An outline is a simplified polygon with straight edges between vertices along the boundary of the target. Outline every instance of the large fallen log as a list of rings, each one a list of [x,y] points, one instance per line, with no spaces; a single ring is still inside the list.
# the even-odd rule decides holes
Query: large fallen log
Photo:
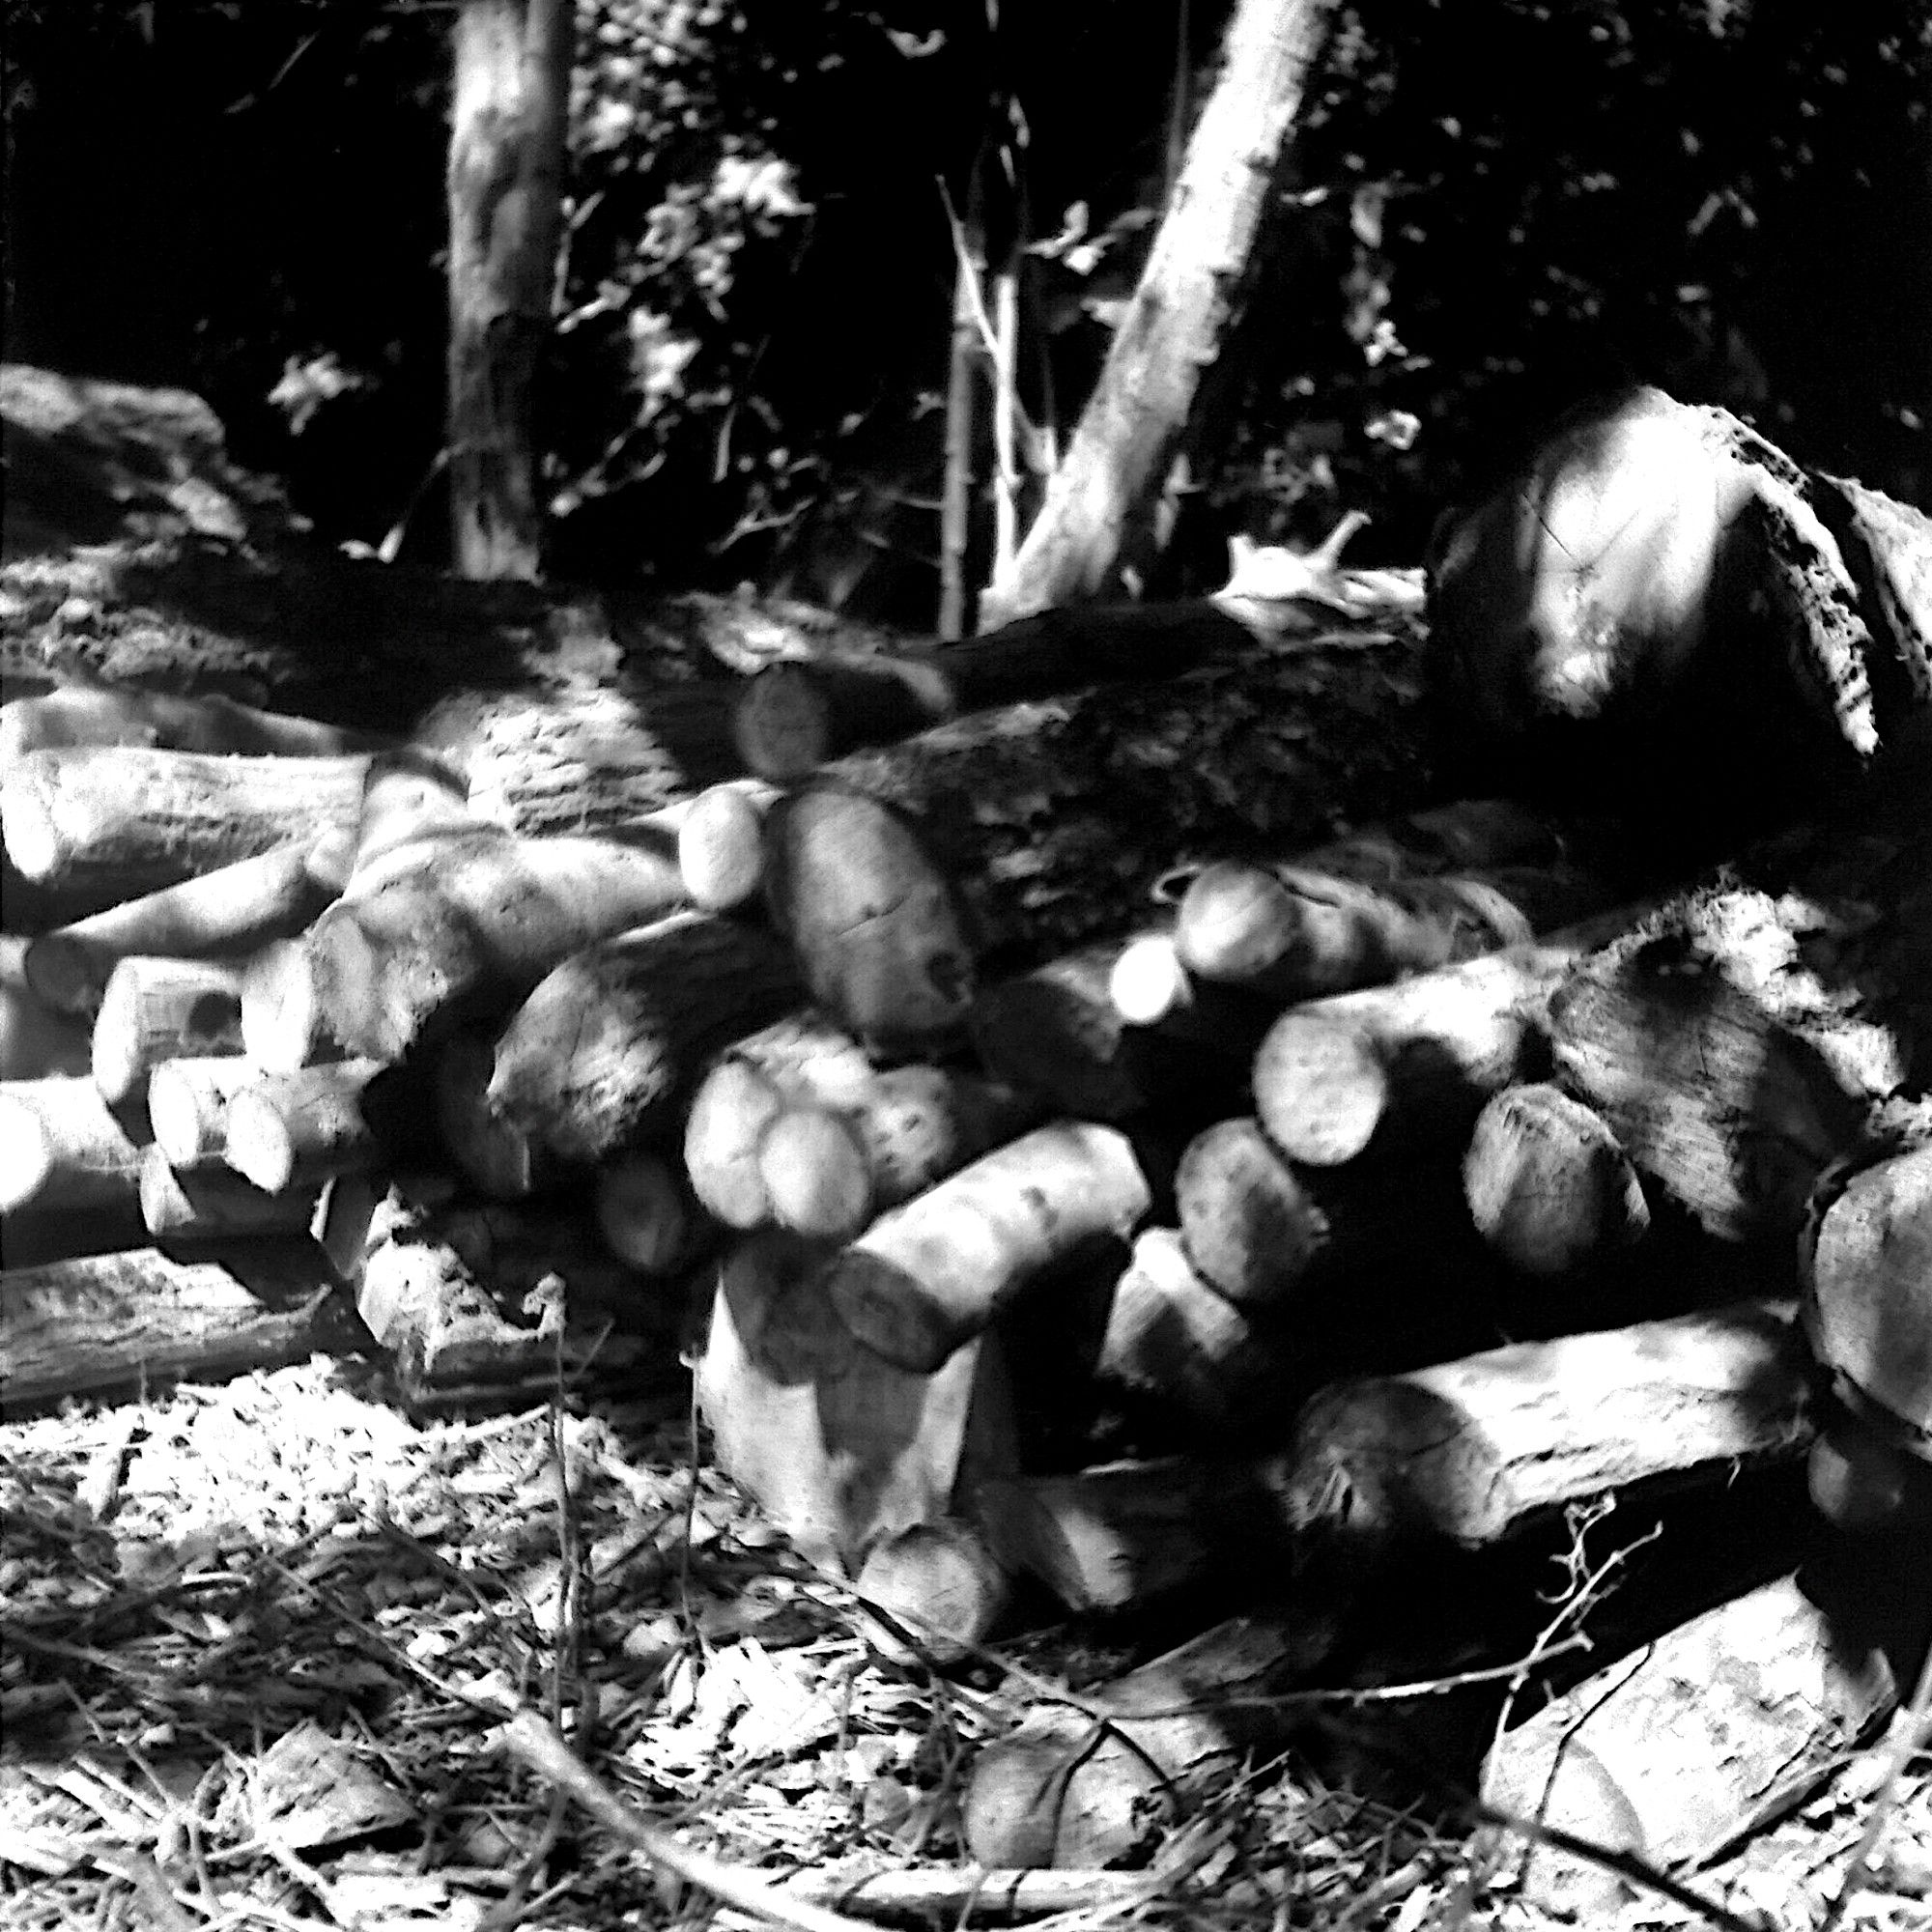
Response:
[[[1869,923],[1869,908],[1833,909],[1795,895],[1714,891],[1678,899],[1566,976],[1548,1001],[1548,1021],[1559,1079],[1603,1116],[1636,1167],[1721,1239],[1790,1238],[1822,1169],[1852,1143],[1876,1104],[1905,1082],[1908,1043],[1882,1020],[1880,1003],[1856,997],[1820,977],[1817,944],[1852,923]]]
[[[1376,1557],[1394,1539],[1422,1535],[1472,1546],[1493,1543],[1573,1502],[1609,1491],[1703,1478],[1804,1454],[1813,1432],[1805,1354],[1786,1303],[1747,1300],[1707,1312],[1502,1348],[1398,1375],[1336,1383],[1308,1402],[1272,1477],[1283,1520],[1311,1551],[1338,1551],[1350,1560]]]
[[[295,840],[312,846],[329,833],[354,828],[359,812],[368,757],[230,757],[126,747],[80,747],[25,753],[9,772],[0,810],[8,857],[25,879],[85,908],[103,907],[193,878]]]
[[[0,1402],[11,1411],[43,1406],[67,1396],[139,1383],[150,1386],[181,1377],[209,1379],[298,1360],[317,1350],[353,1347],[360,1326],[335,1294],[332,1277],[312,1243],[276,1243],[213,1262],[184,1263],[148,1248],[0,1274]]]
[[[560,1159],[586,1162],[676,1131],[676,1107],[704,1063],[729,1040],[753,1031],[798,1004],[802,991],[790,954],[773,935],[753,926],[706,915],[683,914],[573,954],[540,982],[502,1031],[488,1100],[510,1122]]]
[[[28,752],[74,747],[118,747],[170,750],[220,755],[336,756],[379,750],[389,741],[382,735],[249,706],[218,694],[185,696],[127,687],[71,687],[0,706],[0,770],[11,770],[12,762]]]
[[[1011,1411],[1000,1362],[990,1337],[967,1345],[929,1375],[908,1372],[883,1359],[849,1333],[826,1295],[822,1276],[825,1247],[775,1231],[761,1231],[734,1246],[720,1274],[696,1388],[722,1466],[812,1559],[856,1569],[876,1541],[952,1513],[955,1493],[968,1496],[979,1480],[1012,1468],[1015,1455]]]
[[[830,1299],[852,1333],[886,1359],[914,1372],[933,1372],[964,1343],[984,1330],[1027,1286],[1101,1238],[1128,1236],[1152,1205],[1150,1185],[1131,1142],[1116,1130],[1089,1122],[1056,1122],[998,1148],[880,1218],[834,1258],[824,1277]]]

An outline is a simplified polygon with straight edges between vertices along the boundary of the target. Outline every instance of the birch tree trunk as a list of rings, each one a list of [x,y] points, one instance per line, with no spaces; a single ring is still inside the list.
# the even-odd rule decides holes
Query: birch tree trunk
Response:
[[[1199,392],[1237,309],[1258,233],[1288,145],[1306,77],[1326,38],[1333,0],[1240,0],[1225,43],[1220,77],[1201,116],[1145,270],[1063,463],[1049,483],[1043,509],[1022,544],[1012,577],[980,598],[980,629],[1110,590],[1135,548],[1148,500],[1164,483],[1187,438]]]
[[[460,575],[474,579],[535,578],[539,573],[542,521],[532,397],[536,371],[550,328],[560,224],[560,200],[574,17],[569,0],[461,0],[452,25],[453,85],[447,178],[449,246],[448,440],[454,565]]]

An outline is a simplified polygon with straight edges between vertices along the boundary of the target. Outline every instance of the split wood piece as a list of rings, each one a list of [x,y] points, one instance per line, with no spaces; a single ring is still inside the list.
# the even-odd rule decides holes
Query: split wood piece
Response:
[[[721,1229],[696,1202],[684,1176],[668,1157],[646,1151],[634,1151],[617,1156],[599,1169],[593,1187],[593,1214],[603,1241],[612,1255],[644,1274],[667,1277],[690,1271],[717,1243]]]
[[[226,1143],[226,1110],[232,1096],[264,1077],[261,1068],[244,1054],[227,1054],[162,1061],[150,1071],[147,1092],[148,1119],[154,1141],[170,1166],[178,1171],[189,1171],[222,1163]]]
[[[1190,1263],[1177,1229],[1148,1228],[1135,1237],[1130,1261],[1114,1287],[1095,1366],[1096,1376],[1173,1406],[1218,1446],[1285,1424],[1284,1406],[1295,1384],[1293,1369],[1274,1332],[1262,1328],[1200,1277]]]
[[[1022,1476],[982,1483],[975,1493],[974,1510],[995,1556],[1008,1570],[1034,1576],[1066,1607],[1077,1612],[1120,1611],[1171,1599],[1183,1590],[1211,1587],[1238,1571],[1246,1583],[1258,1580],[1274,1561],[1286,1576],[1290,1547],[1259,1483],[1237,1464],[1174,1456],[1152,1461],[1121,1461],[1062,1475]]]
[[[768,1023],[799,1003],[802,992],[795,964],[781,941],[760,928],[708,915],[684,914],[576,953],[545,977],[502,1030],[488,1100],[508,1122],[559,1159],[595,1163],[621,1148],[659,1142],[676,1132],[676,1111],[698,1068],[727,1041]]]
[[[313,1352],[352,1346],[358,1326],[334,1295],[332,1281],[312,1245],[305,1240],[259,1244],[216,1262],[182,1262],[150,1248],[66,1262],[0,1275],[0,1401],[10,1412],[48,1404],[68,1396],[183,1378],[209,1380],[304,1359]]]
[[[825,1278],[832,1302],[853,1333],[886,1359],[913,1372],[934,1372],[959,1347],[988,1326],[1028,1285],[1105,1236],[1124,1240],[1151,1208],[1151,1189],[1131,1142],[1114,1129],[1089,1122],[1055,1122],[996,1149],[880,1218],[835,1257]]]
[[[1086,1711],[1046,1704],[1030,1713],[1014,1731],[983,1747],[974,1763],[963,1805],[963,1834],[973,1859],[987,1865],[1017,1867],[1094,1867],[1122,1863],[1171,1829],[1188,1803],[1206,1800],[1238,1776],[1245,1761],[1271,1758],[1289,1742],[1295,1722],[1289,1707],[1270,1701],[1298,1687],[1319,1667],[1335,1640],[1332,1625],[1314,1617],[1237,1617],[1210,1629],[1083,1698]]]
[[[764,818],[766,903],[776,927],[790,941],[810,996],[859,1038],[890,1054],[917,1053],[951,1040],[963,1026],[975,984],[974,953],[965,916],[954,890],[904,816],[860,792],[817,783],[779,799]]]
[[[1636,1172],[1603,1117],[1549,1084],[1538,1083],[1509,1088],[1492,1097],[1479,1116],[1462,1167],[1464,1197],[1475,1228],[1510,1267],[1523,1275],[1545,1281],[1598,1275],[1627,1254],[1650,1231],[1651,1213]]]
[[[239,1236],[304,1235],[309,1229],[318,1204],[319,1188],[269,1194],[227,1167],[209,1167],[179,1173],[173,1170],[157,1146],[151,1144],[142,1150],[138,1185],[142,1219],[150,1237],[158,1245],[186,1247],[222,1243]]]
[[[1843,926],[1846,917],[1797,895],[1719,891],[1677,899],[1630,934],[1567,974],[1548,1001],[1548,1026],[1558,1078],[1605,1118],[1636,1167],[1721,1240],[1791,1239],[1822,1169],[1850,1147],[1879,1100],[1904,1086],[1910,1058],[1904,1039],[1819,979],[1804,955],[1813,933]]]
[[[121,1121],[109,1110],[93,1079],[71,1075],[0,1083],[0,1210],[10,1215],[23,1209],[83,1214],[124,1208],[138,1198],[141,1151]]]
[[[265,1074],[230,1098],[226,1110],[224,1156],[227,1166],[271,1196],[293,1188],[314,1188],[339,1172],[377,1165],[384,1149],[362,1104],[364,1091],[384,1066],[374,1060],[352,1060],[303,1068],[288,1074]]]
[[[984,989],[974,1002],[970,1027],[976,1051],[997,1078],[1040,1094],[1053,1108],[1076,1118],[1116,1122],[1157,1109],[1180,1120],[1223,1112],[1241,1102],[1253,1056],[1275,1015],[1266,1006],[1216,987],[1198,987],[1189,1002],[1165,1012],[1154,1026],[1129,1025],[1113,997],[1112,975],[1122,954],[1143,933],[1095,943]]]
[[[114,907],[32,939],[24,961],[28,981],[52,1009],[91,1017],[98,1009],[109,976],[120,959],[133,955],[195,958],[242,954],[304,929],[340,892],[347,878],[353,839],[339,828],[312,844],[291,843]]]
[[[1274,1477],[1284,1522],[1310,1546],[1373,1557],[1392,1539],[1419,1533],[1476,1547],[1493,1543],[1575,1501],[1637,1485],[1725,1479],[1739,1468],[1802,1457],[1813,1435],[1805,1357],[1787,1303],[1753,1299],[1693,1314],[1544,1341],[1520,1343],[1398,1375],[1335,1383],[1305,1405]]]
[[[229,757],[119,747],[83,747],[26,753],[10,769],[1,809],[8,855],[24,878],[69,898],[104,906],[163,889],[294,841],[312,847],[330,832],[354,829],[359,812],[368,757]]]
[[[1888,1654],[1811,1599],[1797,1577],[1785,1577],[1706,1612],[1564,1693],[1499,1740],[1485,1768],[1484,1796],[1489,1803],[1667,1871],[1693,1868],[1789,1810],[1834,1774],[1897,1706],[1899,1685]],[[1621,1915],[1630,1893],[1614,1875],[1548,1845],[1520,1849],[1518,1877],[1531,1900],[1595,1921]]]
[[[291,1071],[312,1053],[315,1038],[331,1038],[354,1056],[397,1061],[440,1015],[459,1011],[468,1018],[507,1011],[572,952],[662,917],[683,902],[675,862],[663,851],[603,839],[521,839],[490,827],[464,835],[419,838],[384,855],[380,884],[352,879],[350,894],[324,913],[292,949],[278,949],[250,980],[249,1051],[270,1070]]]
[[[138,1099],[145,1090],[153,1068],[166,1060],[242,1052],[242,968],[222,962],[134,956],[119,961],[110,973],[92,1033],[92,1069],[95,1083],[111,1107]]]
[[[1543,1012],[1550,994],[1577,960],[1636,924],[1650,907],[1629,906],[1518,947],[1394,983],[1332,996],[1292,1008],[1272,1024],[1257,1053],[1252,1073],[1256,1111],[1270,1138],[1292,1158],[1317,1166],[1342,1165],[1369,1151],[1443,1147],[1465,1135],[1491,1094],[1534,1076]]]
[[[88,1026],[47,1006],[34,991],[25,975],[24,956],[29,941],[17,935],[0,934],[0,1081],[27,1080],[58,1075],[87,1074],[91,1065],[91,1040]]]
[[[912,1648],[875,1616],[864,1619],[868,1640],[891,1661],[904,1665],[928,1660],[943,1667],[961,1662],[986,1642],[1011,1598],[1011,1581],[976,1523],[951,1517],[917,1524],[874,1544],[858,1574],[855,1588],[865,1609],[881,1609],[912,1637]]]
[[[1209,866],[1191,884],[1177,913],[1176,951],[1182,967],[1197,978],[1244,988],[1281,1005],[1388,982],[1528,942],[1538,934],[1605,909],[1615,898],[1610,888],[1567,866],[1407,877],[1387,883],[1367,883],[1304,865],[1263,866],[1230,861]]]
[[[713,1436],[718,1463],[812,1560],[855,1570],[880,1539],[948,1515],[978,1480],[1013,1468],[1016,1455],[1010,1399],[991,1337],[959,1349],[933,1375],[913,1374],[885,1361],[846,1330],[824,1290],[825,1245],[767,1229],[744,1237],[728,1254],[719,1275],[708,1333],[696,1377],[697,1401]]]
[[[752,678],[737,700],[732,738],[749,770],[769,781],[792,783],[827,761],[862,747],[887,745],[968,714],[1115,681],[1171,679],[1224,655],[1237,656],[1253,648],[1252,634],[1209,600],[1178,603],[1121,603],[1049,610],[966,641],[892,654],[823,654],[769,666]]]
[[[729,781],[708,787],[686,807],[676,834],[677,860],[686,891],[693,904],[701,910],[723,912],[752,903],[760,894],[764,873],[763,820],[776,794],[767,787],[748,781]]]
[[[1932,1463],[1932,1101],[1898,1108],[1849,1155],[1827,1170],[1814,1195],[1800,1246],[1802,1303],[1807,1336],[1818,1361],[1832,1375],[1835,1390],[1861,1423],[1896,1448]]]
[[[465,1026],[436,1042],[433,1077],[438,1132],[447,1155],[463,1178],[490,1200],[512,1201],[553,1189],[563,1179],[560,1166],[491,1103],[489,1089],[495,1071],[497,1031],[494,1026]]]
[[[872,1070],[863,1088],[838,1100],[827,1098],[785,1107],[770,1122],[756,1144],[758,1169],[776,1224],[805,1234],[846,1239],[878,1214],[915,1197],[977,1158],[1037,1124],[1044,1110],[1037,1096],[947,1067],[910,1065]]]
[[[160,749],[218,755],[336,756],[373,751],[391,741],[382,735],[244,705],[224,696],[180,696],[143,690],[116,687],[65,689],[0,706],[0,767],[11,768],[13,761],[27,752],[80,747]]]

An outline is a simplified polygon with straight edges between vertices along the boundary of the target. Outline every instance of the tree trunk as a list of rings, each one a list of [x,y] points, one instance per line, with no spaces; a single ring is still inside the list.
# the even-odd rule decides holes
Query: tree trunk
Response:
[[[533,395],[540,359],[549,340],[560,224],[565,125],[573,49],[574,12],[565,0],[462,0],[453,26],[453,82],[447,179],[449,220],[448,439],[454,559],[460,574],[471,578],[534,578],[539,575],[542,538],[542,484]]]
[[[1105,593],[1136,562],[1148,499],[1165,482],[1178,454],[1211,432],[1197,409],[1205,375],[1220,356],[1298,109],[1305,78],[1326,37],[1332,7],[1321,0],[1242,0],[1226,36],[1220,78],[1202,114],[1142,277],[1063,463],[1050,480],[1043,509],[1022,546],[1011,581],[981,599],[980,627]]]

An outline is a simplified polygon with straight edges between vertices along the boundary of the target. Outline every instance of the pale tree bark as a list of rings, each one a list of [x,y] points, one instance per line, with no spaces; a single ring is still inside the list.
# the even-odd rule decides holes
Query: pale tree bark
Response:
[[[1307,75],[1327,37],[1334,0],[1240,0],[1225,42],[1220,75],[1194,133],[1151,253],[1068,450],[1007,582],[995,583],[980,599],[980,629],[1110,590],[1140,537],[1150,500],[1184,450],[1206,374],[1215,361],[1247,279],[1253,248],[1286,153]]]
[[[449,233],[448,443],[454,565],[461,575],[475,579],[534,578],[539,574],[542,518],[533,410],[534,378],[550,331],[560,222],[565,123],[574,37],[570,0],[460,0],[452,30],[453,80],[447,184]]]

